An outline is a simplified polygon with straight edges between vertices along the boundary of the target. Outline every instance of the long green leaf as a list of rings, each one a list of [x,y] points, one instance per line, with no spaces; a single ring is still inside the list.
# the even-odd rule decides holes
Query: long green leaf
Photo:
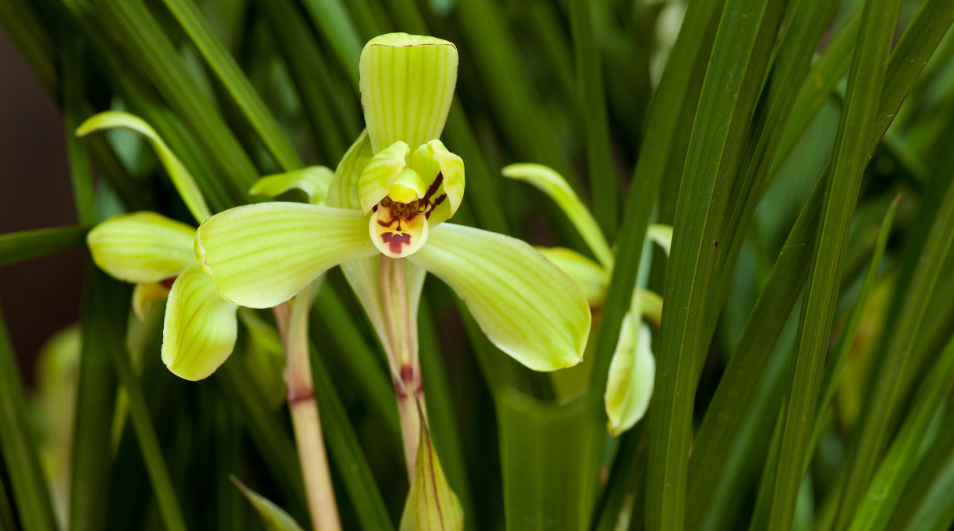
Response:
[[[97,222],[90,151],[89,145],[81,141],[73,134],[85,118],[82,114],[85,110],[83,90],[83,81],[85,61],[85,41],[79,36],[73,36],[70,42],[63,51],[63,112],[67,139],[66,143],[69,156],[70,172],[77,215],[80,225],[91,226]]]
[[[678,119],[684,108],[691,109],[690,115],[694,115],[699,100],[686,97],[693,91],[693,75],[697,70],[697,64],[707,64],[724,0],[694,2],[687,10],[678,39],[672,50],[669,61],[652,104],[645,128],[653,133],[646,138],[634,174],[624,211],[624,216],[617,245],[617,257],[603,311],[601,330],[594,355],[595,359],[589,391],[593,395],[602,396],[606,387],[608,370],[618,340],[623,318],[628,310],[635,283],[645,236],[672,148],[683,137],[688,138],[687,130],[678,127]]]
[[[900,431],[867,487],[867,494],[861,502],[849,529],[853,531],[879,531],[885,529],[910,477],[914,473],[919,451],[931,422],[950,387],[951,376],[954,371],[954,336],[937,360],[919,392],[914,404],[906,418]]]
[[[915,345],[929,298],[941,274],[945,259],[954,241],[954,181],[948,181],[947,190],[940,204],[910,280],[907,284],[894,326],[887,331],[885,354],[879,366],[875,382],[868,401],[850,465],[836,528],[841,529],[845,527],[852,512],[861,502],[870,479],[876,469],[881,451],[885,444],[891,415],[887,414],[904,398],[900,396],[903,379],[911,353]]]
[[[240,200],[247,198],[247,191],[258,177],[258,171],[220,116],[215,112],[193,76],[188,73],[181,58],[158,24],[140,0],[93,0],[93,5],[97,7],[101,17],[115,33],[121,36],[122,45],[128,47],[137,59],[137,64],[176,112],[178,118],[184,122],[199,145],[229,186],[233,199]]]
[[[280,129],[277,123],[262,101],[253,87],[224,46],[214,34],[195,3],[189,0],[165,0],[165,4],[176,18],[228,91],[279,165],[287,172],[303,166],[302,162]]]
[[[0,235],[0,266],[12,264],[35,258],[49,255],[85,244],[85,237],[90,228],[84,227],[58,227],[54,228],[33,230]]]
[[[650,452],[647,482],[647,529],[681,531],[685,522],[685,502],[694,399],[698,367],[707,350],[708,338],[704,336],[721,220],[774,43],[787,3],[758,0],[728,0],[720,23],[695,119],[677,205],[662,320],[656,379],[650,424]]]
[[[577,89],[586,128],[587,159],[593,202],[593,210],[603,232],[609,241],[615,240],[618,221],[619,199],[619,185],[613,165],[610,142],[601,58],[595,33],[593,12],[596,8],[596,4],[587,0],[571,0],[570,5],[570,20],[574,43]]]
[[[732,277],[748,226],[753,216],[760,197],[760,192],[772,166],[776,147],[782,138],[789,115],[797,103],[798,86],[805,78],[812,56],[836,7],[835,3],[825,0],[803,0],[793,6],[789,23],[778,49],[765,89],[760,97],[759,108],[743,152],[738,176],[730,193],[725,217],[718,235],[719,247],[724,250],[717,255],[713,298],[706,321],[707,338],[712,336],[723,304],[727,298]]]
[[[341,477],[362,528],[386,531],[394,528],[389,515],[356,435],[351,426],[344,408],[335,390],[334,384],[322,360],[311,347],[311,359],[315,381],[315,394],[321,411],[322,430],[333,461]]]
[[[236,407],[253,443],[258,449],[282,493],[284,499],[301,509],[292,511],[295,514],[308,515],[304,487],[296,452],[287,427],[280,422],[269,408],[266,399],[261,395],[246,367],[234,361],[222,365],[213,377],[222,388],[230,404]]]
[[[768,361],[764,353],[776,343],[781,332],[781,325],[791,312],[806,278],[824,191],[830,176],[826,172],[799,215],[740,338],[737,349],[724,373],[695,439],[696,443],[690,462],[690,473],[698,486],[691,490],[713,484],[725,462],[721,457],[729,452],[756,388],[751,383],[760,379]],[[878,122],[867,138],[869,150],[873,150],[898,106],[950,25],[950,17],[954,15],[954,5],[944,0],[927,0],[891,56],[886,83],[878,109]],[[924,40],[907,37],[920,34]],[[937,22],[948,20],[947,25]]]
[[[57,526],[47,485],[41,468],[29,422],[26,400],[18,368],[3,320],[0,314],[0,424],[3,428],[0,432],[0,448],[11,483],[11,491],[18,511],[20,522],[25,531],[57,531]]]
[[[182,514],[157,438],[140,381],[133,369],[129,353],[126,348],[125,342],[130,300],[128,287],[96,269],[91,276],[88,288],[93,302],[88,310],[100,326],[94,333],[103,335],[104,346],[111,358],[121,385],[125,392],[131,420],[165,526],[170,531],[186,530]],[[77,424],[81,430],[85,428],[82,424]]]
[[[503,479],[503,489],[507,529],[581,529],[588,525],[597,487],[593,469],[598,463],[602,453],[601,437],[594,437],[594,425],[599,419],[591,410],[602,407],[601,400],[583,398],[562,406],[545,404],[512,390],[506,390],[498,402],[498,423],[500,427],[500,448]]]
[[[329,159],[330,164],[336,163],[345,152],[350,142],[358,136],[359,128],[358,123],[346,123],[342,121],[344,114],[337,112],[337,122],[335,110],[346,106],[329,104],[335,98],[326,80],[330,77],[329,69],[313,36],[293,3],[288,0],[259,0],[257,4],[263,12],[274,32],[296,87],[300,99],[322,150]]]
[[[819,387],[825,359],[850,226],[860,188],[862,174],[870,154],[867,134],[876,124],[876,115],[899,4],[898,0],[873,0],[865,4],[857,46],[849,77],[849,85],[834,150],[831,178],[826,189],[806,292],[804,297],[792,380],[783,422],[781,452],[786,458],[779,461],[769,524],[771,530],[789,529],[793,521],[798,492],[803,476],[803,464],[810,439]]]
[[[545,164],[552,167],[564,176],[576,191],[580,193],[580,184],[558,140],[548,114],[543,112],[528,81],[527,70],[520,62],[521,56],[514,40],[514,36],[498,4],[489,0],[467,0],[457,3],[456,16],[461,22],[464,40],[455,44],[475,51],[470,58],[482,78],[493,81],[485,85],[494,115],[501,124],[504,134],[524,160]]]
[[[855,340],[855,336],[870,294],[876,281],[900,197],[899,195],[892,203],[884,217],[871,260],[850,313],[825,367],[820,388],[821,392],[816,412],[811,440],[807,454],[811,456],[821,434],[825,416],[837,389],[841,374]],[[806,471],[811,460],[806,460]]]
[[[940,433],[932,447],[924,457],[915,473],[911,478],[889,524],[889,528],[910,531],[944,531],[949,529],[954,522],[954,422],[950,411],[942,417]]]
[[[117,389],[117,378],[110,350],[124,345],[125,325],[128,318],[127,304],[131,296],[131,286],[113,282],[90,261],[87,266],[87,276],[82,317],[82,333],[83,341],[78,381],[75,422],[79,429],[75,430],[73,444],[70,511],[69,519],[72,531],[98,531],[104,528],[108,498],[102,494],[107,492],[112,460],[110,437],[113,422]],[[105,283],[111,290],[110,297],[102,298],[102,287]]]

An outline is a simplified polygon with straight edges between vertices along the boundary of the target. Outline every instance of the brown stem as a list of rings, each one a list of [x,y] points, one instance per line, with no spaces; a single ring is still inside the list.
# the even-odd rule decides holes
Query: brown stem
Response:
[[[307,307],[311,301],[310,286],[301,296],[273,308],[286,353],[286,363],[285,378],[287,397],[292,419],[293,428],[302,471],[312,524],[315,531],[341,531],[341,526],[330,474],[314,390],[307,340]]]

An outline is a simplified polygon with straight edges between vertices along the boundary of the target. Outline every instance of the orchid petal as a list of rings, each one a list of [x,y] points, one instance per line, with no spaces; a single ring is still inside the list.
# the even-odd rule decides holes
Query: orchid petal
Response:
[[[441,182],[431,193],[427,199],[437,205],[429,215],[428,220],[432,227],[454,216],[462,201],[465,185],[465,170],[463,160],[455,154],[447,150],[439,140],[432,140],[416,149],[411,158],[411,165],[432,188],[437,177],[441,174]]]
[[[507,166],[502,169],[502,175],[509,178],[526,182],[537,188],[556,202],[575,227],[605,270],[611,271],[614,263],[614,256],[606,239],[594,217],[562,176],[551,168],[539,164],[521,163]]]
[[[538,247],[537,250],[569,276],[581,289],[590,307],[601,307],[606,298],[606,290],[610,280],[609,275],[599,264],[575,251],[561,247],[547,248]]]
[[[136,116],[128,113],[116,111],[107,111],[95,115],[84,122],[75,133],[81,137],[97,131],[115,128],[123,128],[131,130],[143,135],[149,140],[184,202],[199,224],[212,215],[201,192],[190,173],[174,153],[165,143],[155,130],[148,123]]]
[[[463,527],[464,514],[458,498],[451,488],[440,464],[426,421],[422,417],[421,424],[420,442],[416,464],[416,472],[405,505],[399,526],[399,531],[461,531]]]
[[[195,252],[200,264],[212,278],[220,294],[228,300],[240,305],[255,308],[272,307],[291,298],[324,271],[342,262],[371,256],[379,252],[368,236],[368,221],[357,211],[295,203],[273,202],[234,208],[217,214],[201,225],[195,239]]]
[[[608,419],[608,430],[614,436],[618,436],[634,426],[646,413],[653,391],[655,372],[655,361],[651,348],[651,333],[649,327],[630,312],[625,317],[619,339],[611,362],[606,392],[604,397],[605,407]]]
[[[388,194],[392,186],[405,169],[406,165],[406,157],[409,152],[408,144],[399,141],[374,155],[363,169],[358,182],[358,196],[362,212],[366,214]]]
[[[394,33],[373,38],[363,49],[359,63],[360,93],[366,123],[374,154],[401,140],[413,148],[440,137],[452,102],[457,77],[458,55],[456,47],[451,42],[431,37]]]
[[[581,361],[591,324],[591,313],[582,292],[573,280],[531,246],[517,239],[477,229],[446,223],[431,229],[428,243],[409,257],[411,261],[434,274],[453,287],[467,305],[485,335],[500,349],[533,370],[550,371],[574,365]]]
[[[162,360],[169,370],[183,379],[195,381],[208,377],[230,356],[236,342],[237,332],[236,306],[222,298],[217,292],[211,279],[196,265],[185,270],[176,280],[169,295],[164,324],[162,350]]]
[[[256,182],[249,193],[253,195],[264,195],[275,198],[293,188],[303,191],[308,197],[310,204],[324,204],[328,193],[328,189],[334,174],[329,168],[322,166],[312,166],[305,168],[275,175],[263,177]]]
[[[101,269],[116,279],[132,283],[153,283],[172,277],[196,262],[191,250],[195,232],[194,228],[152,212],[138,212],[130,214],[113,217],[97,225],[87,234],[87,243],[94,262]]]
[[[650,240],[655,242],[663,249],[667,257],[669,256],[670,252],[673,233],[673,227],[668,225],[663,225],[657,224],[648,227],[646,235]]]
[[[161,300],[166,300],[171,289],[159,281],[152,283],[142,283],[136,284],[133,294],[132,309],[134,314],[140,321],[144,321],[146,316],[147,311],[151,302]]]

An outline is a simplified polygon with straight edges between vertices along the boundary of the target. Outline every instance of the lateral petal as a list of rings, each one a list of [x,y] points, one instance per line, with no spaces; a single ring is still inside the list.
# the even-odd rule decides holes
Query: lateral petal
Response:
[[[185,270],[176,280],[170,292],[165,315],[162,349],[162,360],[169,370],[181,378],[194,381],[209,377],[231,354],[237,338],[237,306],[224,299],[218,294],[212,280],[196,265]]]
[[[407,258],[439,277],[453,288],[465,302],[484,333],[500,349],[534,371],[550,371],[575,365],[581,361],[591,324],[590,309],[581,290],[574,281],[533,247],[517,239],[490,232],[448,223],[444,223],[430,231],[429,242]]]
[[[233,208],[211,217],[200,227],[195,240],[195,255],[203,269],[211,276],[220,294],[231,302],[253,308],[268,308],[288,300],[326,270],[342,262],[372,256],[378,252],[368,235],[368,222],[358,211],[295,203],[272,202]]]
[[[174,276],[196,262],[191,249],[196,230],[187,225],[152,212],[145,211],[112,217],[94,227],[87,235],[87,243],[94,262],[101,269],[116,279],[131,283],[154,283]]]

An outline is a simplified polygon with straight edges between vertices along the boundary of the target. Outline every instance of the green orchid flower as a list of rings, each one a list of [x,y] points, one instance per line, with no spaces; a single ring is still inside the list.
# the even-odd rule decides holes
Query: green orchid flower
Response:
[[[486,336],[504,352],[535,371],[551,371],[574,365],[582,360],[592,317],[582,292],[572,279],[531,246],[514,238],[447,222],[461,206],[465,185],[465,163],[439,141],[452,102],[457,75],[458,53],[453,43],[431,37],[391,34],[372,39],[364,48],[359,61],[361,101],[367,126],[337,167],[328,192],[327,206],[281,203],[270,203],[240,207],[216,214],[200,226],[195,242],[196,257],[222,296],[236,304],[256,308],[270,307],[289,299],[329,268],[340,266],[367,313],[385,349],[398,398],[409,478],[414,478],[420,428],[415,399],[424,399],[417,350],[417,310],[426,273],[431,273],[450,285],[461,297]]]
[[[201,380],[212,374],[232,354],[237,335],[236,305],[222,298],[213,283],[196,262],[194,251],[196,228],[152,212],[137,212],[110,218],[94,227],[86,238],[94,264],[118,280],[136,284],[133,296],[133,312],[142,320],[151,301],[166,300],[161,358],[171,372],[186,380]],[[98,114],[85,122],[76,133],[81,136],[110,128],[124,128],[140,133],[149,140],[191,213],[200,224],[211,214],[191,175],[148,123],[131,114],[112,111]],[[332,174],[329,168],[314,167],[260,179],[250,193],[276,196],[294,187],[303,190],[312,202],[323,203]]]
[[[651,346],[652,333],[647,322],[658,328],[662,312],[662,298],[654,292],[637,288],[633,293],[630,311],[625,315],[619,338],[611,362],[604,402],[608,420],[608,431],[614,436],[620,435],[635,425],[646,413],[652,395],[655,371],[655,360]],[[568,248],[539,248],[540,252],[574,279],[583,291],[589,304],[595,309],[601,308],[605,299],[615,261],[615,255],[593,216],[561,175],[544,165],[521,163],[505,167],[501,172],[505,177],[529,183],[553,199],[569,218],[590,248],[599,263]],[[661,246],[668,257],[672,236],[672,228],[664,225],[651,225],[646,236]]]

